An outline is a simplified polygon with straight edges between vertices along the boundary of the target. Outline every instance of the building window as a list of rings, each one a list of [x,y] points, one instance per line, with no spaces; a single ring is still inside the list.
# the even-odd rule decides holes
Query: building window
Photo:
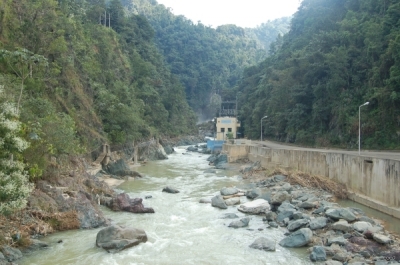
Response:
[[[228,128],[228,132],[232,132],[232,128]]]
[[[225,132],[225,128],[221,128],[221,132]]]

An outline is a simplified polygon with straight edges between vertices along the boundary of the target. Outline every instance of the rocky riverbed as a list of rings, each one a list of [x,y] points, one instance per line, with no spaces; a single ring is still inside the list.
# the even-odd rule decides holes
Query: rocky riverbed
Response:
[[[361,209],[353,208],[344,208],[335,202],[336,198],[330,191],[336,189],[340,197],[347,193],[340,187],[336,187],[327,180],[325,184],[319,183],[319,188],[289,184],[295,179],[291,176],[286,176],[282,174],[274,174],[267,176],[259,163],[242,165],[241,172],[252,182],[253,188],[248,190],[242,190],[231,187],[220,190],[220,194],[210,200],[212,206],[224,209],[237,206],[237,210],[264,220],[265,227],[260,228],[260,237],[255,239],[254,243],[249,246],[265,251],[275,251],[276,242],[282,247],[293,248],[307,247],[309,251],[310,262],[321,262],[321,264],[397,264],[400,260],[400,242],[398,236],[387,231],[379,220],[375,220],[365,215]],[[251,221],[249,217],[239,219],[236,215],[230,214],[226,217],[235,219],[228,226],[239,229],[246,229]],[[220,154],[209,157],[210,164],[218,168],[230,167],[226,162],[226,156]],[[263,229],[281,229],[286,237],[278,242],[271,241]],[[241,198],[245,198],[251,201],[241,205]],[[293,183],[308,183],[304,180],[297,180]],[[206,202],[205,198],[201,202]]]
[[[315,261],[319,264],[394,264],[400,260],[399,241],[397,236],[389,233],[379,221],[368,217],[358,208],[343,208],[335,202],[337,196],[344,196],[343,188],[330,183],[321,183],[325,180],[304,181],[303,177],[296,179],[284,172],[267,175],[260,165],[242,163],[241,170],[242,176],[252,183],[248,189],[238,189],[234,187],[227,187],[219,191],[219,195],[212,198],[205,198],[199,201],[223,209],[236,208],[240,215],[229,213],[222,217],[227,220],[226,226],[234,233],[239,229],[247,229],[255,217],[263,221],[264,225],[258,229],[259,236],[254,236],[254,242],[248,247],[266,251],[275,251],[277,244],[289,248],[308,248],[310,253],[310,262]],[[96,175],[87,173],[88,166],[83,159],[70,158],[64,167],[54,169],[54,177],[39,181],[26,210],[1,221],[0,229],[3,236],[0,257],[0,264],[9,264],[18,260],[24,253],[48,247],[47,243],[40,242],[40,237],[56,231],[93,228],[110,225],[110,221],[104,217],[97,204],[101,203],[116,211],[127,211],[135,213],[153,213],[154,209],[143,206],[141,198],[130,198],[125,193],[118,194],[102,180],[109,178],[121,180],[127,179],[127,176],[140,178],[140,174],[119,160],[124,158],[116,156],[114,160],[115,168]],[[134,246],[138,243],[146,241],[145,232],[118,227],[112,227],[111,234],[132,233],[132,239],[126,246]],[[226,155],[213,155],[208,158],[210,167],[207,172],[211,174],[217,170],[232,168],[231,164],[226,163]],[[286,236],[276,242],[267,237],[270,229],[275,229]],[[206,152],[204,145],[189,147],[187,155],[191,152]],[[106,249],[110,247],[101,236],[95,244]],[[173,143],[165,141],[168,151],[173,153]],[[306,184],[310,182],[317,183],[317,189]],[[172,187],[165,187],[165,192],[173,191]],[[110,174],[110,172],[121,172],[121,176]],[[235,164],[233,168],[239,168],[239,164]],[[157,147],[154,152],[160,152]]]

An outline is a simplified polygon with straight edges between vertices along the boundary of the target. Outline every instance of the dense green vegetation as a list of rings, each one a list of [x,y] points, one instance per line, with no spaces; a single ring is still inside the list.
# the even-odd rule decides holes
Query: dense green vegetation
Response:
[[[45,172],[50,156],[91,152],[103,142],[114,144],[145,140],[151,137],[164,135],[173,136],[192,133],[195,129],[196,117],[187,103],[184,88],[178,79],[171,74],[154,44],[154,31],[146,19],[138,15],[126,15],[119,0],[111,0],[107,6],[104,0],[85,0],[79,1],[57,0],[38,0],[34,1],[14,0],[0,0],[0,79],[1,95],[3,104],[0,125],[1,138],[0,143],[0,185],[0,201],[4,206],[0,211],[5,212],[10,209],[7,200],[11,200],[16,209],[23,206],[24,198],[20,198],[14,194],[15,190],[20,190],[19,194],[25,198],[29,192],[29,188],[24,181],[28,176],[31,180],[42,177]],[[104,19],[104,12],[111,15],[110,19],[111,27]],[[23,141],[27,142],[26,146],[21,147]]]
[[[321,146],[339,146],[356,149],[358,142],[359,106],[368,101],[369,105],[361,108],[362,147],[379,149],[388,148],[400,148],[400,2],[393,0],[304,0],[292,20],[289,33],[274,44],[273,55],[260,64],[246,69],[237,89],[241,93],[239,98],[241,115],[246,135],[252,138],[260,138],[260,118],[266,115],[264,135],[271,139],[282,141]]]
[[[131,8],[131,12],[137,12],[147,17],[155,31],[155,39],[158,47],[165,58],[166,62],[170,65],[172,73],[176,74],[184,85],[188,101],[191,107],[195,109],[198,114],[209,118],[215,116],[215,107],[212,103],[213,94],[221,94],[224,89],[231,89],[236,85],[244,69],[261,61],[266,58],[269,47],[279,34],[287,33],[289,22],[288,18],[272,21],[261,25],[255,29],[245,29],[232,25],[226,25],[220,26],[215,29],[200,22],[194,23],[183,16],[176,16],[163,5],[158,5],[156,1],[146,0],[126,0],[125,4],[127,8]]]

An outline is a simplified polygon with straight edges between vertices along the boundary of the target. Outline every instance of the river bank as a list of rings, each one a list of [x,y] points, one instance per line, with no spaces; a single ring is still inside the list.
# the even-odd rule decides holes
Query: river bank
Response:
[[[54,158],[41,179],[36,181],[34,190],[29,198],[25,209],[8,216],[0,216],[0,265],[7,264],[18,261],[25,255],[40,249],[46,249],[49,245],[41,241],[44,237],[57,232],[79,229],[94,229],[110,225],[110,220],[105,217],[99,206],[101,196],[111,197],[115,195],[114,188],[129,180],[133,180],[132,174],[136,172],[125,172],[115,175],[111,172],[105,172],[101,165],[92,164],[96,157],[63,156],[58,158]],[[189,136],[178,138],[168,138],[161,140],[166,151],[162,150],[164,154],[173,152],[173,146],[187,144],[193,144],[203,141],[200,137]],[[141,161],[148,161],[159,158],[159,142],[141,147]],[[132,163],[132,150],[116,150],[111,157],[113,161],[126,160],[127,166],[138,167]],[[116,171],[121,170],[117,163]]]
[[[400,261],[400,240],[399,236],[386,230],[382,221],[368,217],[361,209],[352,207],[343,207],[337,203],[338,199],[346,199],[347,193],[345,186],[319,176],[314,176],[302,173],[280,170],[270,173],[259,165],[261,163],[247,164],[241,161],[243,177],[253,184],[254,189],[241,191],[232,188],[229,192],[221,189],[219,198],[214,197],[213,206],[225,209],[230,199],[245,196],[249,199],[260,202],[264,201],[266,204],[261,212],[257,210],[257,214],[262,216],[268,228],[273,229],[280,227],[285,229],[286,238],[279,241],[279,245],[290,248],[309,247],[310,261],[323,261],[327,264],[392,264],[391,262]],[[254,244],[256,248],[268,251],[275,251],[274,243],[269,241],[268,236],[259,238]],[[210,159],[217,167],[221,167],[221,161],[228,160],[220,155]],[[248,219],[241,219],[238,227],[247,227]],[[239,199],[236,204],[241,204]],[[232,224],[237,225],[237,220]]]

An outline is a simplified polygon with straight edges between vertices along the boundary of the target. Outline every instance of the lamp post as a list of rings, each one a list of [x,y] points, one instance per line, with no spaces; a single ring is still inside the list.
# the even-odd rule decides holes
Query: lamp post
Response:
[[[365,103],[359,106],[359,137],[358,142],[359,140],[359,145],[358,152],[360,156],[361,144],[361,113],[360,115],[361,111],[361,107],[364,106],[368,105],[369,103],[370,102],[365,102]]]
[[[262,123],[263,119],[267,118],[269,116],[263,116],[265,117],[261,118],[261,123],[260,121],[261,125],[261,132],[260,137],[261,135],[261,141],[263,141],[262,136]]]

